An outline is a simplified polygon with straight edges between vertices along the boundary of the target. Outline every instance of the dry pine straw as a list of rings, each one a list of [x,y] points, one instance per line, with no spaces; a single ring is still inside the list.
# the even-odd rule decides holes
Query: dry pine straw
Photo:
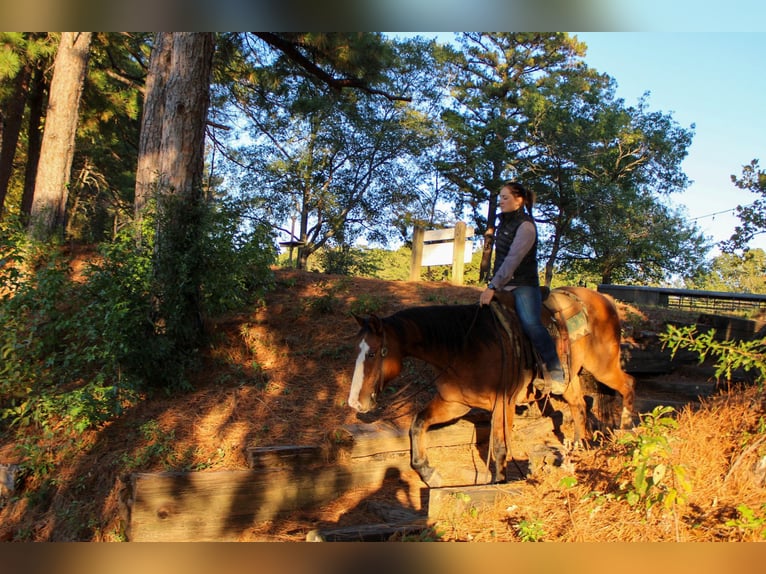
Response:
[[[0,509],[0,540],[121,540],[120,479],[124,473],[170,470],[181,461],[207,469],[244,468],[244,446],[318,443],[329,429],[358,420],[345,405],[355,324],[349,315],[355,303],[375,301],[382,316],[409,305],[476,301],[478,288],[343,278],[306,273],[278,271],[279,288],[268,296],[266,307],[221,321],[194,391],[180,396],[159,397],[139,403],[118,420],[75,437],[40,438],[38,451],[52,457],[56,479],[47,490],[35,493],[35,480],[27,480],[26,493]],[[673,442],[675,462],[687,466],[693,486],[687,504],[674,515],[656,508],[648,515],[614,499],[600,503],[594,493],[615,493],[625,459],[624,448],[609,440],[592,450],[571,452],[562,467],[553,467],[519,484],[520,494],[505,497],[492,507],[463,512],[434,526],[440,540],[520,540],[519,524],[540,524],[541,539],[554,541],[757,540],[757,532],[723,526],[726,521],[737,518],[737,505],[745,504],[763,518],[766,491],[753,476],[753,465],[766,454],[766,445],[755,443],[763,435],[764,396],[754,388],[733,390],[706,400],[699,409],[680,411]],[[369,493],[351,492],[318,512],[300,512],[242,534],[245,540],[300,540],[318,522],[342,524],[365,519],[364,507],[356,507]],[[375,494],[383,501],[414,506],[396,484]],[[330,313],[319,313],[309,305],[330,293],[336,306]],[[127,467],[125,461],[135,463],[160,442],[170,448],[135,467]],[[16,454],[12,437],[3,437],[0,454],[9,463]],[[564,489],[560,479],[575,476],[578,485]],[[402,376],[424,378],[415,366]],[[148,438],[140,429],[156,429]],[[407,425],[406,415],[395,422]]]
[[[756,465],[766,454],[766,442],[763,438],[764,393],[752,387],[724,392],[706,400],[696,409],[687,407],[677,414],[678,428],[670,433],[672,448],[671,463],[685,465],[692,485],[686,504],[680,505],[673,512],[656,503],[648,513],[641,503],[631,508],[625,500],[607,499],[597,494],[618,493],[618,477],[627,458],[624,447],[616,442],[617,436],[610,437],[602,446],[590,450],[570,452],[560,467],[548,467],[522,485],[520,494],[502,497],[492,508],[483,507],[474,512],[465,512],[437,523],[436,529],[443,540],[499,541],[520,539],[536,523],[541,529],[540,539],[547,541],[605,542],[610,541],[762,541],[761,533],[766,531],[766,523],[754,529],[725,526],[726,521],[738,519],[737,505],[746,504],[761,519],[766,518],[766,491],[762,477],[753,472]],[[575,476],[577,485],[565,487],[561,480]]]

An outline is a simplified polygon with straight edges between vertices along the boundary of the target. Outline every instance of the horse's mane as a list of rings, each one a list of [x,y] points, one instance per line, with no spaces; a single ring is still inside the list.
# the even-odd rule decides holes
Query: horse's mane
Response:
[[[437,305],[413,307],[401,310],[388,317],[388,321],[400,338],[413,338],[406,325],[416,325],[420,340],[411,342],[426,346],[437,346],[453,352],[464,352],[469,351],[477,345],[487,343],[487,329],[490,312],[488,307],[481,307],[475,305]]]

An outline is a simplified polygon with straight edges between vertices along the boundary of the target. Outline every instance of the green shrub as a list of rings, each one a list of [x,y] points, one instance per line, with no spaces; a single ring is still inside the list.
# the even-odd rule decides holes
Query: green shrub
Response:
[[[687,475],[687,468],[681,464],[675,464],[673,460],[671,431],[677,428],[677,423],[672,416],[674,408],[665,406],[658,406],[649,413],[641,414],[641,424],[632,432],[625,434],[617,442],[628,447],[630,456],[624,466],[629,479],[624,480],[621,486],[625,500],[633,507],[642,501],[647,512],[658,503],[666,509],[674,511],[676,506],[685,504],[692,486]]]
[[[0,230],[0,418],[7,424],[23,427],[33,424],[45,428],[62,421],[71,430],[80,431],[116,417],[146,389],[157,389],[168,393],[188,388],[186,372],[195,361],[202,335],[202,317],[246,305],[272,284],[270,265],[275,259],[276,250],[269,232],[261,225],[244,226],[242,212],[235,204],[186,205],[170,198],[160,209],[150,209],[143,215],[141,228],[126,228],[114,240],[100,245],[100,260],[87,266],[82,283],[72,281],[66,261],[57,245],[43,245],[29,241],[21,226],[4,224]]]
[[[739,368],[745,372],[754,371],[756,375],[756,381],[761,389],[766,378],[766,338],[747,341],[717,340],[715,328],[703,333],[698,333],[695,326],[676,327],[672,325],[668,325],[666,332],[659,335],[661,342],[672,350],[672,356],[680,349],[687,349],[697,353],[701,362],[710,357],[715,358],[716,378],[731,381],[733,372]]]

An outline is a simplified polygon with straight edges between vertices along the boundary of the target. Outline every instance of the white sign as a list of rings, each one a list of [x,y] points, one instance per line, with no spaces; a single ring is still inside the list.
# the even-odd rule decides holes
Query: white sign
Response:
[[[452,265],[453,261],[454,241],[454,228],[449,229],[424,231],[424,241],[421,264],[424,266],[447,265]],[[472,248],[474,244],[468,239],[474,235],[474,229],[471,227],[466,227],[466,239],[464,253],[464,263],[470,263],[473,256]]]

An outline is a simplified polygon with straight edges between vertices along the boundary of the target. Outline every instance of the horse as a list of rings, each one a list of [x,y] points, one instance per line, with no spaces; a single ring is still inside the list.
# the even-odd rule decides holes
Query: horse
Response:
[[[410,426],[411,466],[429,487],[439,487],[443,482],[439,472],[428,463],[426,432],[434,425],[454,422],[475,408],[491,412],[491,453],[494,460],[493,482],[504,482],[507,447],[516,404],[540,394],[533,389],[540,375],[528,338],[524,335],[513,307],[511,293],[496,292],[496,299],[503,303],[502,308],[494,300],[491,306],[469,305],[435,305],[406,308],[383,318],[373,314],[366,317],[354,316],[360,328],[356,338],[356,357],[347,404],[361,414],[377,409],[376,400],[388,383],[400,374],[404,358],[413,357],[429,364],[436,369],[436,395],[413,418]],[[586,405],[580,379],[581,370],[586,370],[597,380],[618,392],[622,398],[621,428],[626,428],[633,423],[634,379],[622,369],[620,359],[621,326],[615,304],[603,294],[581,287],[561,287],[549,291],[544,300],[543,321],[552,333],[570,381],[562,397],[570,406],[574,423],[574,443],[592,438],[587,424]]]

